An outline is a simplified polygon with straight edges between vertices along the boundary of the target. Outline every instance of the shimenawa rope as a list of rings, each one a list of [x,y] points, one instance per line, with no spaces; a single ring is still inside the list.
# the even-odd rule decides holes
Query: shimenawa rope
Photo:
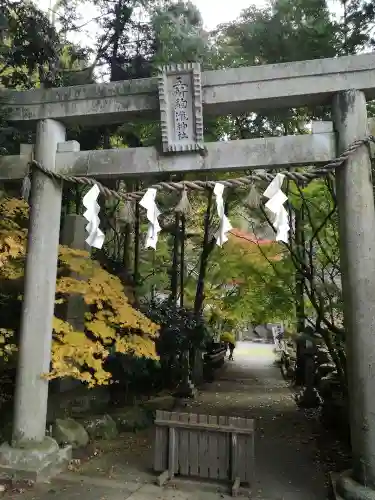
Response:
[[[123,201],[136,201],[142,198],[148,188],[154,188],[158,190],[177,191],[214,189],[216,182],[221,182],[226,188],[245,188],[254,184],[254,182],[264,181],[271,182],[275,175],[266,172],[254,173],[247,176],[232,179],[213,181],[203,181],[199,180],[191,181],[169,182],[160,182],[153,185],[143,190],[129,193],[120,193],[104,186],[93,177],[76,177],[50,171],[38,162],[34,160],[29,164],[29,170],[24,180],[23,187],[23,191],[27,192],[30,185],[30,172],[34,167],[51,178],[56,180],[85,185],[92,186],[96,184],[102,194],[106,197],[113,197],[118,200]],[[375,137],[371,135],[365,138],[355,141],[339,156],[324,166],[319,168],[312,167],[304,172],[294,172],[287,170],[280,172],[288,179],[295,181],[300,181],[309,182],[315,179],[329,175],[333,173],[335,169],[343,165],[348,158],[363,145],[369,146],[371,142],[375,144]]]

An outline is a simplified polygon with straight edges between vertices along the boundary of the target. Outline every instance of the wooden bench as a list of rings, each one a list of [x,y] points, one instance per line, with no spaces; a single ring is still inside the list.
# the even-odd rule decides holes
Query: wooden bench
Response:
[[[232,496],[237,496],[242,482],[248,486],[253,483],[254,465],[254,420],[237,417],[215,416],[199,414],[157,411],[155,421],[154,470],[160,474],[157,483],[161,486],[176,475],[186,476],[206,479],[231,481],[232,486]]]
[[[213,364],[220,363],[224,361],[227,349],[223,347],[221,348],[216,350],[212,352],[206,353],[204,356],[205,361]]]

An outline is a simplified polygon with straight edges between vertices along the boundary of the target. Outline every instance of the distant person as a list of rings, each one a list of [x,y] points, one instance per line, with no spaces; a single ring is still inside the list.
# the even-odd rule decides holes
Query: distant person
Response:
[[[220,341],[225,344],[226,350],[228,350],[229,348],[230,353],[229,360],[233,360],[233,351],[235,347],[236,339],[235,335],[231,332],[223,332],[220,336]]]
[[[276,349],[281,350],[282,348],[282,342],[284,335],[284,330],[277,332],[274,338],[275,340],[275,345]]]
[[[233,360],[233,353],[235,348],[235,344],[231,342],[228,342],[229,354],[230,352],[229,356],[229,360]]]

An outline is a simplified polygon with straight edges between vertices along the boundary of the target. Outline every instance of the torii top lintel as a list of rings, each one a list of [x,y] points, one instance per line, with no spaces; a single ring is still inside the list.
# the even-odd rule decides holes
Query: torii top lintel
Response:
[[[346,90],[355,89],[364,91],[367,99],[375,99],[375,53],[359,55],[277,64],[210,71],[202,73],[203,110],[206,115],[221,115],[266,109],[287,108],[311,104],[327,104],[335,93]],[[47,89],[42,89],[19,92],[15,91],[4,91],[10,110],[9,119],[16,122],[25,121],[30,122],[47,118],[57,119],[65,123],[90,124],[95,116],[95,124],[123,123],[135,116],[157,116],[159,110],[158,93],[158,78]]]

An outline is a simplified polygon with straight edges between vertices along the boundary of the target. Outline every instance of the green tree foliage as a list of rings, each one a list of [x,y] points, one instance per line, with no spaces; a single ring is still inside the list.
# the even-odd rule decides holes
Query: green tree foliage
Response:
[[[337,52],[338,38],[338,26],[331,20],[325,0],[298,0],[292,3],[285,0],[277,0],[269,9],[258,9],[252,6],[244,10],[240,18],[232,23],[218,27],[216,34],[216,40],[221,61],[224,67],[236,65],[241,66],[277,63],[334,56]]]
[[[229,240],[222,248],[216,247],[213,251],[207,274],[207,281],[205,299],[210,312],[217,316],[216,317],[235,325],[261,324],[269,322],[292,321],[294,317],[294,306],[293,287],[290,279],[291,275],[289,255],[281,245],[265,240],[258,239],[250,233],[235,231],[229,235]]]
[[[152,76],[158,65],[170,62],[200,61],[204,69],[280,63],[356,53],[373,46],[374,1],[342,0],[342,17],[332,19],[325,0],[278,0],[261,9],[250,4],[234,22],[220,26],[212,33],[205,33],[199,11],[190,1],[88,0],[86,4],[97,9],[98,16],[95,23],[97,34],[93,47],[81,47],[71,43],[71,33],[85,29],[77,13],[79,6],[77,0],[60,0],[56,5],[55,23],[32,3],[3,0],[0,4],[1,18],[0,84],[3,89],[20,89],[88,83],[103,78],[112,81],[130,80]],[[303,271],[305,292],[305,315],[320,321],[336,339],[342,339],[342,308],[339,282],[337,216],[332,185],[319,181],[304,187],[290,186],[291,209],[298,209],[302,199],[305,209],[303,227],[306,243],[306,259],[302,263],[293,243],[282,251],[276,247],[283,260],[275,260],[275,248],[266,248],[253,243],[250,250],[232,239],[222,250],[218,249],[212,236],[217,225],[214,205],[209,210],[207,228],[202,227],[207,208],[206,197],[194,193],[189,196],[193,211],[187,219],[184,258],[186,308],[190,310],[197,301],[197,281],[204,275],[204,288],[199,309],[209,306],[231,323],[273,321],[293,317],[295,273]],[[136,284],[140,296],[168,295],[171,290],[171,265],[175,240],[173,211],[166,210],[178,202],[173,196],[160,194],[157,200],[164,212],[159,247],[153,258],[150,251],[140,250],[146,225],[142,217],[140,231],[136,229],[133,218],[120,224],[115,215],[117,205],[107,204],[103,223],[108,237],[104,251],[96,256],[106,268],[113,266],[128,279],[137,260]],[[205,140],[241,139],[307,132],[305,123],[311,118],[330,118],[328,109],[303,108],[205,119]],[[68,130],[68,137],[79,141],[82,149],[160,145],[159,122],[136,121],[119,126],[83,128],[75,127]],[[0,140],[4,152],[16,153],[19,142],[33,142],[33,131],[22,132],[4,124]],[[232,221],[239,210],[261,227],[268,223],[263,211],[242,209],[238,196],[226,192],[228,213]],[[69,186],[64,193],[64,211],[79,211],[82,192]],[[142,189],[146,181],[128,178],[124,183],[108,181],[109,186],[124,190]],[[162,174],[160,180],[179,180],[183,176]],[[222,287],[226,286],[235,279],[237,286],[222,293]]]
[[[342,46],[340,52],[343,54],[355,54],[367,49],[371,49],[374,45],[374,38],[373,31],[375,19],[375,2],[364,0],[340,0],[342,12],[342,17],[340,25],[341,41]]]
[[[31,2],[24,2],[8,1],[3,3],[1,10],[3,22],[0,59],[0,82],[3,87],[17,89],[32,88],[41,80],[48,78],[47,73],[53,71],[53,64],[56,60],[60,49],[58,35],[56,31],[51,25],[46,15],[42,12]]]
[[[208,34],[203,29],[203,22],[199,11],[192,2],[180,1],[176,3],[170,3],[156,8],[152,15],[151,20],[155,35],[155,62],[161,64],[166,64],[171,61],[176,63],[183,62],[200,62],[207,66],[210,51]]]

